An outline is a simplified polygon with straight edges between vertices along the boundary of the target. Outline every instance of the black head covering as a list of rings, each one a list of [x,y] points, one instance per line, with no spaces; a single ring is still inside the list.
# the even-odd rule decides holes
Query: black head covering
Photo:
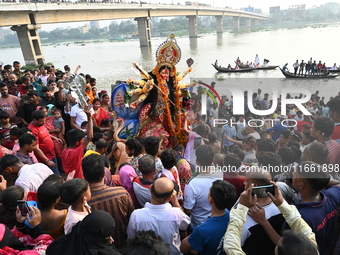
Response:
[[[26,249],[23,243],[16,237],[14,235],[8,227],[3,224],[0,224],[0,249],[2,249],[6,246],[10,247],[17,250],[24,250]]]
[[[93,212],[85,217],[82,221],[77,223],[72,229],[70,234],[61,236],[54,241],[48,248],[46,251],[47,255],[61,254],[70,255],[78,254],[87,255],[109,255],[107,254],[115,255],[122,254],[116,250],[114,246],[110,243],[110,239],[109,239],[113,232],[115,227],[115,221],[109,213],[102,211],[98,210]]]

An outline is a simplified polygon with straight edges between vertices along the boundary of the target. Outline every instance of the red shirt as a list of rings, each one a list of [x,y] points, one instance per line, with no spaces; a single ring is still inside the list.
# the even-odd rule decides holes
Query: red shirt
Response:
[[[233,185],[235,187],[236,191],[236,196],[233,203],[230,205],[229,205],[227,209],[230,210],[231,210],[232,206],[235,204],[238,199],[240,195],[244,190],[244,183],[246,179],[246,177],[238,175],[232,175],[228,176],[226,173],[225,176],[223,179],[223,180],[227,181]]]
[[[340,163],[340,144],[337,142],[333,140],[329,140],[331,141],[326,141],[325,143],[329,151],[329,157],[331,164],[335,165],[339,165],[336,167],[339,167]]]
[[[72,148],[67,148],[63,151],[61,156],[63,164],[63,166],[65,174],[67,174],[71,171],[76,170],[74,177],[75,178],[83,178],[82,164],[82,160],[84,155],[84,149],[82,145],[81,145],[74,149]]]
[[[298,132],[302,132],[302,126],[305,124],[309,125],[311,127],[312,126],[309,122],[303,121],[297,121],[297,130]]]
[[[38,126],[34,124],[31,122],[28,128],[32,130],[33,136],[34,134],[37,140],[36,143],[38,144],[40,149],[45,155],[49,160],[53,159],[57,156],[56,155],[54,147],[54,144],[50,136],[49,132],[45,126]],[[42,160],[40,159],[39,159],[37,160]]]
[[[331,136],[332,139],[338,141],[336,142],[340,143],[340,125],[338,122],[335,126]]]

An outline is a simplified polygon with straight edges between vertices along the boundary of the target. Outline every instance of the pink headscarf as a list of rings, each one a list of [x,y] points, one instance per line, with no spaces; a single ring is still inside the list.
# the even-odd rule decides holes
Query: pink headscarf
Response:
[[[134,192],[133,185],[133,181],[136,176],[137,178],[137,175],[134,169],[131,165],[124,165],[124,166],[120,168],[119,172],[120,182],[123,187],[127,190],[131,197],[133,201],[135,208],[140,208],[140,205],[138,201]]]

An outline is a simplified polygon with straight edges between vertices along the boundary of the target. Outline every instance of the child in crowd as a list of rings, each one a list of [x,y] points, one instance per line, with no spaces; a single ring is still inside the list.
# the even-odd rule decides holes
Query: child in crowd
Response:
[[[34,135],[27,133],[23,133],[19,138],[19,144],[20,148],[16,153],[16,154],[21,161],[22,162],[25,164],[30,164],[30,165],[35,163],[33,159],[33,158],[28,154],[33,152],[36,146],[36,138]]]
[[[86,135],[87,129],[88,121],[83,121],[81,124],[81,129]]]
[[[2,143],[2,147],[3,146],[11,150],[12,150],[14,145],[16,141],[17,140],[19,139],[19,135],[20,129],[17,127],[13,127],[15,128],[10,129],[9,138],[4,140]]]
[[[54,118],[53,123],[56,129],[60,129],[60,132],[57,134],[60,139],[62,140],[64,145],[66,145],[65,138],[64,140],[65,128],[65,122],[63,118],[62,117],[62,113],[60,109],[54,108],[53,110],[53,114]]]
[[[70,130],[67,134],[68,146],[62,153],[62,159],[65,175],[74,170],[75,170],[74,178],[83,178],[82,165],[82,159],[84,155],[84,151],[89,143],[93,137],[93,126],[91,113],[89,106],[85,111],[88,119],[87,130],[87,134],[85,139],[85,134],[82,130],[78,129],[74,129]]]
[[[102,132],[103,132],[106,137],[112,137],[113,133],[113,129],[111,129],[112,125],[111,121],[109,119],[105,118],[106,119],[102,119],[100,124],[100,128]]]
[[[15,124],[11,124],[10,121],[10,116],[8,112],[1,110],[0,113],[0,125],[1,123],[0,130],[0,137],[2,141],[6,140],[10,138],[10,130],[15,127],[17,127],[17,125]]]
[[[64,231],[65,235],[69,234],[72,230],[72,227],[75,225],[90,213],[91,213],[91,208],[87,203],[91,198],[91,193],[89,185],[87,181],[80,178],[76,178],[66,182],[61,186],[60,191],[60,196],[63,202],[70,204],[64,225]]]
[[[163,167],[162,171],[159,175],[159,177],[167,177],[169,178],[180,186],[179,175],[177,169],[175,165],[177,161],[177,154],[175,150],[171,149],[167,149],[162,152],[160,156],[161,161],[163,165]],[[182,194],[183,194],[181,188],[179,188],[179,194],[178,199],[183,199]]]
[[[102,119],[100,124],[100,128],[102,128],[111,127],[111,123],[109,119],[105,118],[106,119]]]

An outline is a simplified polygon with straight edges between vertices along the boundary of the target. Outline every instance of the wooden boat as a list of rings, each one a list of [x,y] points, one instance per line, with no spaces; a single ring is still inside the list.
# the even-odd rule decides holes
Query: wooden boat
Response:
[[[239,70],[235,69],[230,69],[223,67],[219,67],[214,64],[211,65],[219,72],[230,73],[248,72],[255,70],[255,68],[247,68],[237,69]]]
[[[283,75],[287,78],[292,78],[309,79],[323,79],[334,78],[338,76],[340,75],[329,75],[331,74],[323,75],[295,75],[292,73],[287,71],[285,72],[280,68],[281,71]]]
[[[276,67],[280,67],[278,65],[274,66],[272,65],[268,65],[270,66],[265,66],[255,67],[254,70],[272,70],[278,68]],[[245,68],[250,68],[249,65],[238,65],[235,60],[236,65],[242,69]]]
[[[331,67],[328,68],[327,66],[327,71],[330,73],[340,73],[340,69],[335,70],[331,70]]]

